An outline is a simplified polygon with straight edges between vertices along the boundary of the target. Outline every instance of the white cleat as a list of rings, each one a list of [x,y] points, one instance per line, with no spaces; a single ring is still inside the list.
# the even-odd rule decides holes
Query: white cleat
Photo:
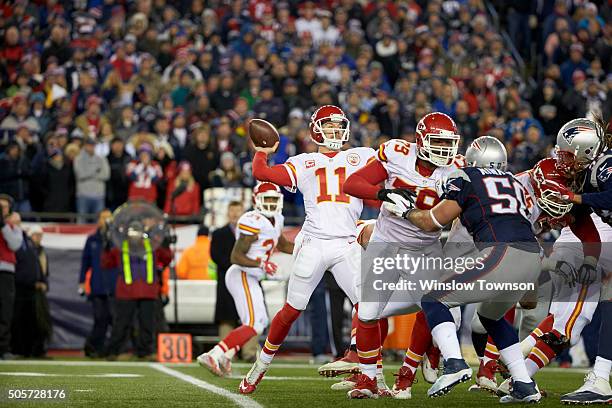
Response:
[[[213,374],[217,376],[222,377],[225,375],[220,365],[218,360],[209,353],[204,353],[197,357],[197,361],[199,365],[209,370]]]
[[[561,403],[566,404],[612,404],[612,389],[608,380],[597,376],[592,370],[586,375],[584,385],[572,393],[565,394],[561,398]]]
[[[377,378],[378,395],[381,397],[392,397],[393,395],[392,391],[391,390],[387,385],[385,381],[384,375],[380,374],[379,376],[377,373],[376,380]]]
[[[469,381],[472,377],[472,370],[463,359],[449,359],[444,362],[444,369],[443,373],[429,389],[428,392],[428,396],[432,398],[438,397],[447,394],[455,386],[463,382]]]
[[[218,364],[225,377],[230,377],[232,373],[232,371],[231,360],[224,355],[218,359]]]
[[[335,391],[347,391],[353,389],[357,382],[357,380],[358,374],[354,374],[352,375],[347,377],[342,380],[342,381],[335,383],[331,385],[331,389]]]
[[[270,364],[266,364],[258,358],[257,359],[245,377],[244,377],[239,385],[239,392],[242,394],[250,394],[254,392],[259,384],[263,378]]]

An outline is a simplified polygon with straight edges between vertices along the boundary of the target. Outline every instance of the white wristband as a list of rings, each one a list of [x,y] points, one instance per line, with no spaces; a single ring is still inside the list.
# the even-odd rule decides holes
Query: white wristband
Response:
[[[435,217],[433,213],[432,209],[430,209],[429,214],[433,222],[438,228],[443,229],[444,227],[444,225],[440,224],[438,220]]]

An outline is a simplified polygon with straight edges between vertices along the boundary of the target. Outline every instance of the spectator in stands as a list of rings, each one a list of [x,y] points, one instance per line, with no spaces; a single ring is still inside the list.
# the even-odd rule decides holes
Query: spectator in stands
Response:
[[[206,226],[201,225],[198,230],[196,240],[194,244],[184,250],[176,266],[176,271],[178,279],[197,280],[207,280],[216,278],[211,267],[211,260],[210,256],[211,252],[210,244],[209,231]]]
[[[73,164],[76,182],[76,189],[77,211],[80,214],[97,214],[104,208],[106,193],[106,183],[110,176],[110,170],[108,162],[105,157],[101,157],[95,154],[96,141],[90,138],[86,138],[82,149]]]
[[[184,216],[198,216],[200,212],[200,199],[201,191],[199,186],[192,174],[190,162],[184,161],[178,165],[177,177],[170,181],[168,187],[164,210],[168,214]]]
[[[31,131],[36,133],[40,131],[40,127],[37,120],[29,114],[29,105],[26,97],[22,94],[17,94],[12,99],[12,108],[10,114],[0,122],[0,142],[5,144],[14,138],[15,134],[20,127],[25,126]]]
[[[102,269],[101,256],[104,248],[111,245],[107,232],[107,226],[112,216],[110,210],[105,209],[99,213],[96,232],[88,236],[82,253],[81,266],[79,278],[79,294],[87,296],[87,300],[91,303],[93,311],[93,324],[92,329],[87,338],[84,347],[85,355],[89,357],[103,356],[105,351],[104,347],[107,339],[107,333],[112,323],[112,310],[117,274],[117,268]]]
[[[26,212],[30,212],[31,208],[29,200],[29,180],[31,173],[30,161],[22,152],[21,147],[17,141],[12,141],[6,147],[4,153],[0,154],[0,169],[2,169],[0,176],[0,193],[10,195],[15,200],[14,205],[15,211]]]
[[[131,106],[126,106],[121,109],[121,114],[117,122],[114,127],[114,134],[119,137],[123,140],[127,140],[138,131],[138,124],[136,120],[137,118]]]
[[[19,225],[20,218],[17,213],[12,211],[13,200],[11,196],[1,194],[0,197],[0,359],[7,360],[14,358],[10,352],[11,336],[11,324],[13,316],[15,293],[15,281],[16,259],[15,252],[21,247],[23,240],[23,233]]]
[[[16,258],[15,275],[15,299],[11,339],[11,349],[13,354],[26,357],[42,357],[45,352],[41,345],[40,338],[44,341],[49,333],[41,333],[37,313],[45,311],[36,308],[36,300],[37,292],[46,293],[48,286],[48,270],[43,271],[39,256],[38,250],[32,239],[23,231],[22,244],[15,254]],[[42,235],[42,231],[39,227],[34,230],[37,235]],[[20,225],[20,221],[14,225]]]
[[[66,159],[61,149],[55,148],[50,154],[43,168],[41,178],[41,188],[44,199],[43,206],[43,211],[60,213],[73,211],[74,207],[75,182],[72,164]]]
[[[126,173],[127,167],[131,160],[130,156],[125,150],[125,142],[121,139],[115,136],[110,143],[110,151],[107,157],[110,171],[110,176],[107,182],[106,191],[106,204],[112,211],[127,201],[129,184],[129,180]]]
[[[47,254],[42,244],[42,241],[44,233],[42,229],[39,225],[34,225],[27,231],[34,245],[34,250],[39,263],[44,281],[36,286],[37,291],[36,295],[38,299],[36,309],[38,334],[34,340],[33,353],[36,356],[44,356],[46,353],[46,343],[51,339],[52,333],[52,324],[49,305],[47,299],[49,276],[49,262]]]
[[[236,239],[235,235],[238,220],[244,211],[243,203],[236,201],[232,201],[228,207],[227,218],[228,222],[225,226],[214,231],[211,238],[210,249],[211,260],[217,265],[217,283],[216,292],[215,323],[217,324],[219,337],[221,339],[225,338],[230,331],[237,327],[238,317],[233,299],[227,289],[225,283],[225,277],[227,270],[231,266],[230,257]],[[254,336],[242,349],[242,359],[250,361],[255,359],[258,347],[258,339]]]
[[[136,200],[140,199],[152,203],[156,203],[158,191],[157,188],[157,183],[162,179],[163,175],[162,169],[158,163],[152,160],[153,150],[151,145],[144,143],[138,148],[138,160],[131,161],[127,166],[126,173],[130,182],[128,193],[128,200]]]
[[[163,176],[157,184],[158,195],[157,196],[157,205],[160,209],[164,209],[166,199],[168,186],[173,182],[177,174],[177,164],[172,147],[169,143],[162,141],[156,147],[154,157],[155,162],[162,168]]]
[[[561,75],[562,79],[567,87],[571,87],[574,72],[578,70],[584,72],[589,68],[589,66],[583,57],[584,52],[584,48],[582,44],[576,43],[571,45],[569,54],[570,58],[560,65]]]
[[[205,123],[195,130],[192,136],[192,142],[186,146],[184,153],[184,159],[190,163],[192,167],[192,171],[194,178],[199,185],[202,191],[210,187],[211,185],[209,174],[217,168],[219,161],[219,153],[211,141],[210,130],[210,126]]]
[[[237,164],[236,156],[231,152],[225,152],[221,155],[219,167],[211,174],[211,183],[212,187],[242,187],[242,177]]]

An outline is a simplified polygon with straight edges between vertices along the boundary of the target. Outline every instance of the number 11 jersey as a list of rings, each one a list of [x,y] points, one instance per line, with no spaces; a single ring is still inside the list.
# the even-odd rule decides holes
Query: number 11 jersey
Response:
[[[354,239],[356,235],[355,225],[361,214],[363,207],[363,200],[343,193],[343,186],[346,179],[352,174],[366,165],[375,155],[375,150],[365,147],[359,147],[337,152],[323,153],[303,153],[288,159],[284,164],[289,174],[292,184],[291,191],[299,190],[303,194],[306,217],[302,229],[305,234],[322,239],[350,238]]]

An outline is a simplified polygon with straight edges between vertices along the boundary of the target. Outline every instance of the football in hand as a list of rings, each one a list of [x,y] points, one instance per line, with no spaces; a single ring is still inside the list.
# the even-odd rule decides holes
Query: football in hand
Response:
[[[255,146],[260,147],[273,147],[275,143],[279,141],[279,136],[278,132],[274,126],[266,120],[260,119],[252,119],[249,124],[248,129],[248,133],[250,138]]]

